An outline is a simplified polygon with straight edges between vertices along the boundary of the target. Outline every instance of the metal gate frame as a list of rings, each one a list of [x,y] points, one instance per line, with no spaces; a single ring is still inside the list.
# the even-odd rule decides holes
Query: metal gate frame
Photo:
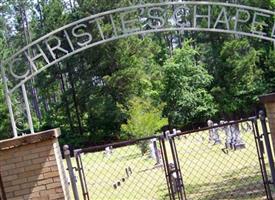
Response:
[[[259,134],[259,130],[257,122],[257,118],[255,117],[252,122],[253,124],[253,131],[254,133],[257,150],[258,157],[260,165],[261,172],[263,180],[265,190],[266,194],[268,200],[273,198],[272,197],[270,187],[269,185],[270,183],[268,179],[268,177],[266,167],[264,156],[264,151],[265,153],[264,147],[264,143],[262,139],[263,137],[264,136]]]
[[[173,135],[168,135],[167,137],[163,136],[159,137],[159,141],[162,155],[165,174],[166,179],[168,188],[169,196],[170,200],[174,200],[177,199],[182,200],[186,200],[186,197],[184,185],[182,174],[179,161],[177,150],[175,142]],[[172,163],[169,159],[167,151],[167,148],[170,148],[172,156]],[[169,145],[166,144],[164,140],[168,139]],[[173,167],[170,165],[173,164]]]
[[[245,119],[239,120],[234,122],[230,122],[225,124],[212,127],[203,128],[199,130],[194,130],[180,133],[180,134],[169,135],[166,139],[168,138],[170,145],[173,157],[174,162],[177,163],[176,165],[179,171],[178,177],[183,181],[182,187],[183,191],[183,196],[178,196],[180,200],[184,199],[185,200],[187,199],[184,186],[184,181],[182,178],[182,176],[179,162],[177,152],[175,141],[175,137],[182,135],[188,135],[198,131],[204,131],[209,130],[213,128],[219,128],[228,125],[245,122],[251,122],[253,126],[253,132],[255,140],[256,148],[257,153],[264,187],[267,200],[273,200],[272,193],[270,187],[272,184],[275,188],[275,169],[273,156],[272,151],[272,144],[269,138],[270,132],[269,134],[267,126],[266,117],[264,111],[259,111],[259,117],[256,116]],[[169,166],[168,169],[165,171],[167,179],[170,198],[170,200],[174,200],[176,196],[174,195],[170,188],[171,180],[169,180]],[[164,139],[161,138],[163,151],[166,152]],[[267,172],[267,168],[269,166],[272,180],[270,180]],[[261,124],[262,129],[262,133],[260,133],[258,123],[259,119]],[[268,166],[267,165],[265,157],[265,154],[267,154],[268,162]],[[165,152],[163,155],[165,161],[167,157],[165,158]],[[167,166],[167,161],[166,164]]]
[[[87,184],[86,179],[86,177],[82,161],[82,155],[85,154],[90,153],[97,152],[106,148],[107,147],[112,146],[114,149],[126,146],[137,144],[140,142],[152,139],[156,139],[159,141],[162,136],[155,135],[157,136],[152,136],[140,139],[129,141],[120,142],[111,144],[96,146],[90,147],[83,149],[77,149],[73,151],[73,153],[75,160],[76,165],[75,167],[72,165],[71,154],[70,150],[68,145],[64,145],[63,150],[64,150],[64,154],[67,164],[70,177],[70,182],[72,187],[73,193],[75,200],[77,200],[81,199],[80,196],[82,196],[84,200],[90,200],[90,198]],[[80,195],[80,192],[77,187],[76,172],[78,176],[80,182],[82,195]]]
[[[116,146],[118,147],[130,145],[149,138],[154,138],[158,140],[163,160],[163,164],[167,187],[168,192],[170,200],[177,200],[175,199],[183,200],[187,200],[185,189],[184,182],[179,161],[177,147],[175,141],[175,137],[186,135],[200,131],[204,131],[209,130],[213,128],[219,128],[225,126],[248,121],[252,123],[253,132],[256,146],[256,150],[258,159],[263,182],[264,186],[265,193],[268,200],[273,200],[270,186],[272,183],[275,187],[275,172],[274,161],[271,148],[273,146],[270,142],[266,119],[264,113],[260,111],[260,118],[256,117],[252,117],[248,119],[241,120],[217,126],[204,128],[176,134],[161,135],[145,138],[139,140],[123,142],[112,144],[112,146]],[[79,195],[77,189],[76,178],[75,173],[78,173],[78,175],[82,191],[82,195],[84,200],[90,200],[90,198],[81,156],[84,153],[89,153],[109,145],[105,145],[103,146],[93,147],[85,149],[79,149],[74,151],[76,167],[73,167],[70,156],[70,152],[66,153],[66,148],[64,148],[65,152],[64,153],[66,159],[69,172],[75,200],[79,200]],[[268,162],[270,169],[271,173],[272,181],[270,181],[267,171],[267,167],[268,167],[266,163],[265,154],[267,154]],[[262,133],[260,133],[258,122],[259,118],[261,123],[262,129]],[[173,167],[170,165],[173,164]]]
[[[89,193],[86,180],[85,174],[82,161],[81,156],[81,150],[75,150],[74,153],[75,158],[77,166],[77,170],[79,175],[80,182],[82,190],[82,192],[84,200],[90,200]]]
[[[273,199],[271,191],[270,186],[271,185],[275,186],[275,172],[274,161],[272,151],[272,145],[269,138],[270,133],[268,132],[266,118],[264,111],[260,111],[259,114],[259,118],[255,117],[251,118],[252,123],[255,136],[255,139],[257,150],[259,160],[262,176],[267,198],[268,200],[272,200]],[[271,176],[272,180],[269,180],[265,158],[264,159],[265,154],[267,154],[268,162],[270,168]],[[260,133],[259,127],[257,122],[258,118],[260,120],[262,129],[262,133]]]

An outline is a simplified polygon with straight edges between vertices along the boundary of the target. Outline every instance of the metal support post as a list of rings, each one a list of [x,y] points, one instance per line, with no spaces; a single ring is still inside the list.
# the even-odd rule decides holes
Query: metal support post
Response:
[[[5,76],[5,72],[4,68],[0,63],[1,72],[2,76],[2,80],[4,84],[4,90],[7,104],[8,108],[11,121],[12,128],[14,137],[18,137],[18,134],[15,120],[13,111],[12,106],[11,98],[10,97],[10,93],[8,89],[7,81],[7,77]]]
[[[22,87],[21,85],[24,100],[27,114],[29,129],[30,127],[30,131],[33,135],[34,131],[34,130],[32,118],[29,104],[26,90],[25,85],[26,84],[22,84]]]
[[[79,196],[76,183],[75,179],[74,170],[72,166],[72,162],[71,162],[69,146],[67,145],[65,145],[63,146],[64,154],[66,161],[69,173],[71,185],[72,187],[74,198],[75,200],[79,200]]]
[[[260,111],[259,114],[262,127],[265,143],[268,159],[270,167],[271,172],[272,180],[273,185],[275,185],[275,171],[273,155],[272,153],[270,141],[269,137],[266,123],[265,114],[263,111]]]
[[[74,154],[76,161],[78,171],[79,175],[79,177],[82,189],[83,197],[84,200],[90,200],[87,184],[86,180],[83,166],[81,158],[81,151],[83,150],[79,149],[78,150],[74,150]]]

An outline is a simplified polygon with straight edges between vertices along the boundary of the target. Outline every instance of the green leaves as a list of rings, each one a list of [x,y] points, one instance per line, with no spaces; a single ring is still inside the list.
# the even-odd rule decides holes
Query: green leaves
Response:
[[[267,87],[269,90],[269,92],[275,92],[275,50],[271,50],[267,55],[265,63],[266,67],[266,70],[264,72],[265,76],[267,77],[269,81],[267,83]]]
[[[125,112],[128,116],[127,124],[123,124],[121,127],[121,130],[132,138],[140,138],[153,135],[155,132],[159,130],[164,126],[168,124],[168,122],[167,118],[163,118],[162,115],[162,111],[163,105],[154,106],[151,100],[149,99],[144,99],[136,97],[135,97],[129,101],[129,110]]]
[[[182,49],[176,49],[173,56],[165,63],[164,68],[164,80],[165,88],[163,92],[163,100],[167,103],[166,108],[166,113],[169,118],[170,125],[175,126],[181,127],[189,124],[195,121],[202,120],[214,115],[216,111],[213,98],[210,94],[207,89],[210,85],[213,79],[208,73],[201,63],[196,63],[195,57],[198,53],[197,50],[191,47],[192,41],[185,41]]]
[[[104,44],[75,55],[64,62],[50,68],[33,81],[33,88],[27,87],[31,106],[34,111],[34,99],[32,94],[35,88],[39,106],[43,115],[38,127],[42,130],[55,127],[61,127],[64,139],[77,145],[106,143],[121,139],[138,138],[153,134],[161,127],[167,124],[167,116],[170,126],[187,127],[204,122],[209,118],[237,118],[252,113],[258,102],[257,96],[275,90],[275,55],[273,45],[257,39],[245,39],[241,36],[202,32],[198,33],[190,32],[182,34],[171,32],[167,32],[130,37]],[[29,0],[5,0],[5,7],[0,7],[0,54],[1,60],[10,54],[10,49],[24,46],[27,40],[31,41],[61,26],[99,12],[139,3],[139,0],[44,0],[34,2]],[[0,137],[11,132],[3,93],[0,93]],[[273,9],[275,4],[274,0],[257,1],[245,0],[239,3]],[[107,34],[112,27],[102,22],[102,28]],[[181,39],[186,36],[191,36],[195,41],[184,40],[181,49]],[[120,24],[120,17],[114,17],[115,24]],[[76,141],[80,134],[83,139]],[[91,30],[92,35],[97,30]],[[252,29],[248,26],[243,29]],[[213,9],[214,13],[220,11]]]
[[[0,80],[0,120],[1,118],[0,125],[0,140],[3,139],[11,137],[12,134],[10,124],[10,119],[8,115],[8,111],[7,107],[5,103],[4,91],[1,79]]]
[[[1,67],[0,70],[0,140],[3,139],[10,137],[12,135],[10,123],[10,119],[8,115],[8,111],[5,101],[6,103],[6,100],[4,94],[4,89],[2,81],[1,71]],[[10,51],[7,46],[7,42],[3,36],[4,35],[0,35],[0,59],[4,59],[5,58],[9,55]],[[1,32],[1,28],[0,30]]]
[[[213,93],[216,97],[220,105],[220,109],[229,115],[233,115],[238,112],[246,113],[252,105],[256,104],[258,100],[257,98],[260,94],[264,92],[263,83],[263,71],[256,65],[259,63],[261,52],[252,47],[247,39],[240,40],[234,40],[225,42],[221,52],[221,58],[223,61],[223,65],[221,66],[224,70],[222,76],[222,81],[220,85],[220,92],[216,93],[214,88]]]
[[[124,104],[133,97],[136,96],[153,97],[157,92],[159,85],[158,81],[159,81],[156,77],[160,78],[159,73],[160,68],[156,63],[154,56],[158,54],[159,48],[150,38],[140,39],[136,37],[132,37],[115,43],[116,47],[113,53],[113,59],[114,59],[112,63],[108,62],[103,65],[112,65],[116,67],[111,73],[103,77],[108,88],[112,90],[115,95],[118,102]]]

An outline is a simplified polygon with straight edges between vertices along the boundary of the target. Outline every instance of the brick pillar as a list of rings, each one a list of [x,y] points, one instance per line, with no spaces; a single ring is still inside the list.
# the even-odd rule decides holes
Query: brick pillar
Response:
[[[0,173],[2,176],[2,180],[5,193],[8,200],[69,200],[68,181],[67,183],[60,150],[58,140],[60,133],[59,129],[55,129],[48,131],[2,141],[0,141]]]
[[[274,148],[275,148],[275,93],[266,95],[260,97],[260,101],[264,104],[266,109],[266,113],[268,118],[269,125],[272,138],[273,149]],[[275,149],[274,150],[275,153]]]
[[[6,197],[4,189],[2,180],[1,173],[0,174],[0,200],[6,200]]]

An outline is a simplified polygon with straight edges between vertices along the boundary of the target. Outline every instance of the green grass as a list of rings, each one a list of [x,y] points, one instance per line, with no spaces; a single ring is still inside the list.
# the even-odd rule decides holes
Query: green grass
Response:
[[[208,143],[208,132],[199,132],[186,137],[182,136],[179,140],[175,140],[177,147],[187,198],[188,200],[207,199],[211,200],[222,199],[265,199],[265,195],[256,148],[254,137],[252,133],[243,133],[243,139],[246,145],[245,149],[234,151],[229,151],[227,155],[220,149],[225,148],[223,144],[214,146]],[[97,200],[126,200],[130,199],[144,200],[169,199],[164,169],[162,167],[156,168],[154,160],[149,158],[149,155],[142,156],[140,150],[137,145],[134,145],[116,149],[111,156],[104,156],[103,152],[91,153],[82,156],[90,198]],[[125,168],[131,167],[133,173],[128,179],[126,176]],[[116,189],[112,186],[119,180],[121,185]],[[168,151],[169,160],[172,161],[170,151]],[[224,134],[220,134],[222,138],[224,142]],[[122,183],[122,178],[126,178],[125,182]],[[79,182],[78,181],[79,191],[81,191]]]
[[[179,155],[185,155],[183,156],[179,156],[188,199],[261,199],[264,197],[264,193],[257,153],[253,134],[247,133],[242,136],[246,145],[245,149],[234,151],[229,151],[227,155],[222,151],[223,145],[219,145],[213,146],[202,140],[202,137],[208,136],[204,133],[201,134],[193,135],[182,141],[178,141],[177,144]]]
[[[156,199],[162,195],[166,195],[166,183],[163,168],[154,168],[154,161],[146,156],[141,156],[141,152],[136,145],[113,150],[114,152],[111,157],[105,157],[102,152],[84,155],[81,156],[84,163],[87,182],[89,189],[89,193],[92,198],[98,200],[104,199],[108,200],[127,199],[142,199],[146,200],[151,199]],[[128,178],[127,178],[125,170],[126,167],[130,167],[132,171],[132,175]],[[119,181],[121,182],[121,186],[116,189],[112,186]],[[125,182],[122,182],[121,178],[125,178]]]

